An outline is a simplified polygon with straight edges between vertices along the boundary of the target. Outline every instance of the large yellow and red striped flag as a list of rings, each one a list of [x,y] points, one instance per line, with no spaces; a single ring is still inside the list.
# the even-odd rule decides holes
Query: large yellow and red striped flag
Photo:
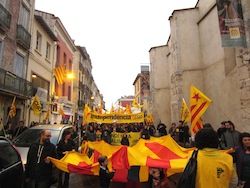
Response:
[[[191,124],[191,133],[194,134],[195,134],[202,128],[201,117],[205,112],[212,101],[204,94],[198,89],[196,87],[192,86],[191,85],[190,92],[190,106]]]
[[[184,121],[182,122],[187,123],[190,119],[190,111],[188,107],[184,98],[182,98],[182,104],[180,116],[181,116],[181,121]]]
[[[59,66],[57,66],[54,70],[54,74],[58,84],[63,84],[65,80],[66,73],[66,69],[61,65]]]

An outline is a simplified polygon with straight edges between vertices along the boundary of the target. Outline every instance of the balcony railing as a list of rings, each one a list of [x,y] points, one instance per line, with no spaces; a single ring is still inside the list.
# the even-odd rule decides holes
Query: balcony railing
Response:
[[[11,15],[5,7],[0,3],[0,28],[5,31],[10,28],[11,19]]]
[[[11,73],[5,70],[0,68],[0,90],[10,93],[18,95],[22,97],[29,98],[32,96],[33,86],[32,88],[32,83]]]
[[[16,34],[17,43],[21,45],[21,46],[27,50],[30,48],[31,36],[29,32],[21,25],[17,25],[17,36]]]

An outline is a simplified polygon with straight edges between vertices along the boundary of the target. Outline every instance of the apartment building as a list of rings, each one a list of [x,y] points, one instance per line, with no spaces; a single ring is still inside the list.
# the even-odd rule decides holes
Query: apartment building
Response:
[[[0,71],[0,117],[3,121],[3,124],[7,124],[8,121],[12,124],[10,128],[13,129],[17,127],[19,121],[27,121],[25,114],[31,97],[33,93],[31,81],[30,83],[27,79],[27,71],[30,45],[31,41],[31,30],[34,12],[34,0],[17,0],[13,1],[9,0],[1,0],[0,3]],[[14,103],[16,107],[16,114],[13,118],[9,118],[8,114],[12,103],[14,98],[15,99]]]
[[[36,122],[45,122],[47,123],[51,121],[51,116],[46,114],[51,112],[51,97],[54,93],[55,89],[55,78],[53,74],[53,69],[55,68],[56,62],[57,42],[58,40],[54,33],[50,28],[42,16],[39,15],[35,12],[31,35],[31,43],[29,59],[27,75],[27,80],[31,82],[34,89],[33,94],[38,96],[41,102],[42,108],[40,114],[36,114],[30,107],[28,110],[27,117],[29,124],[33,121]]]

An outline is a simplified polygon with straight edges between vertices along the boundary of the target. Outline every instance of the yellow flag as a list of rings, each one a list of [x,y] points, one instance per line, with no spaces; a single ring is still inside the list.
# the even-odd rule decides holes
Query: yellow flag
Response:
[[[33,97],[32,100],[31,104],[31,108],[33,111],[35,115],[39,115],[41,112],[41,108],[42,108],[40,100],[40,99],[37,95]]]
[[[132,107],[128,104],[126,105],[125,114],[131,114],[132,113],[131,108]]]
[[[190,112],[188,107],[184,98],[182,98],[182,104],[180,116],[181,116],[181,121],[184,121],[182,122],[187,123],[190,119]]]
[[[115,110],[114,109],[113,103],[110,110],[110,114],[113,114]]]
[[[16,104],[15,106],[16,95],[13,99],[10,109],[9,114],[8,114],[10,118],[11,118],[15,117],[16,113]]]
[[[44,118],[44,121],[49,120],[50,110],[49,106],[48,108]]]
[[[140,105],[134,97],[133,103],[132,101],[132,106],[136,108],[142,108],[143,106],[144,105]]]
[[[85,106],[83,112],[84,122],[87,123],[88,123],[88,120],[91,113],[91,110],[89,106],[87,105],[89,104],[85,104]]]
[[[64,107],[60,107],[59,109],[59,113],[61,116],[65,116],[65,114],[63,108]]]
[[[202,128],[202,125],[200,125],[201,121],[200,122],[201,117],[205,112],[212,101],[204,94],[198,89],[196,87],[192,86],[191,85],[190,92],[190,107],[191,125],[191,132],[192,134],[196,134],[198,131],[198,130]]]

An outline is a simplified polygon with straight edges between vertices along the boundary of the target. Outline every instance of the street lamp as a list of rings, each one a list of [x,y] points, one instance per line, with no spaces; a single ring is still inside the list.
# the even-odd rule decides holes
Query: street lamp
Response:
[[[66,75],[67,79],[72,80],[76,77],[74,75],[71,71],[71,73],[67,73]]]

